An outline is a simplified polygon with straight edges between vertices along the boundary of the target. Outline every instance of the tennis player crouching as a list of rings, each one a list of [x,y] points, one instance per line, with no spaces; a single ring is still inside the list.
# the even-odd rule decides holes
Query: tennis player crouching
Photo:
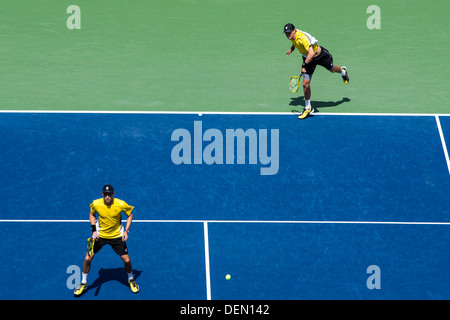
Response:
[[[317,39],[305,32],[295,28],[293,24],[289,23],[284,26],[284,32],[286,36],[293,44],[290,49],[290,50],[285,53],[289,56],[296,48],[303,55],[303,60],[301,72],[303,75],[303,87],[305,103],[305,108],[303,112],[299,117],[299,119],[305,119],[310,114],[314,114],[314,108],[312,108],[310,99],[311,97],[311,90],[310,85],[311,79],[317,65],[321,66],[333,73],[338,72],[340,73],[346,85],[349,81],[349,75],[346,67],[340,67],[333,64],[333,58],[327,49],[318,45]]]
[[[121,258],[124,264],[125,269],[128,274],[128,282],[133,293],[139,292],[139,287],[136,283],[132,270],[132,265],[128,253],[128,249],[126,243],[133,216],[132,211],[134,207],[129,205],[124,201],[114,197],[114,188],[110,185],[104,185],[102,192],[103,198],[94,200],[90,206],[90,212],[89,219],[91,224],[92,234],[92,238],[88,238],[88,248],[83,265],[82,280],[80,284],[74,291],[74,296],[81,296],[87,287],[87,277],[91,266],[91,262],[95,255],[106,244],[110,245],[113,249]],[[122,211],[127,216],[126,225],[124,231],[121,222],[121,215]],[[98,213],[99,230],[97,230],[96,221],[96,213]]]

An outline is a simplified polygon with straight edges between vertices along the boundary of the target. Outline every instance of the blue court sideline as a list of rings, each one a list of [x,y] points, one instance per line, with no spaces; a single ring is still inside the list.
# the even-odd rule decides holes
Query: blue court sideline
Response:
[[[204,232],[202,221],[209,220],[210,293],[212,299],[283,299],[450,298],[450,278],[445,267],[450,263],[448,225],[450,177],[435,116],[337,116],[317,115],[303,122],[290,115],[148,114],[45,113],[1,113],[0,118],[0,170],[3,207],[0,216],[1,220],[87,220],[89,205],[93,199],[100,197],[101,188],[106,182],[115,186],[116,196],[135,206],[134,217],[138,220],[197,220],[201,222],[169,223],[133,223],[129,244],[130,254],[142,289],[138,295],[132,295],[122,281],[122,262],[108,247],[95,258],[89,278],[91,288],[82,299],[206,299]],[[68,265],[81,265],[89,230],[88,222],[3,222],[8,225],[2,245],[4,272],[22,279],[19,285],[7,279],[0,298],[37,298],[72,299],[73,295],[66,285]],[[203,134],[208,130],[226,138],[227,129],[253,129],[258,134],[266,128],[270,140],[271,129],[279,132],[278,171],[272,175],[261,175],[261,168],[267,167],[258,156],[254,164],[249,163],[250,152],[247,139],[244,164],[194,164],[195,133],[199,123]],[[170,139],[176,129],[191,133],[191,164],[175,165],[171,154],[178,142]],[[381,290],[368,290],[366,268],[378,264],[382,273]],[[327,221],[370,222],[436,222],[442,224],[322,224]],[[316,221],[320,223],[220,223],[213,220],[290,221]],[[439,117],[445,141],[450,141],[450,117]],[[202,152],[213,141],[201,141]],[[224,275],[232,273],[232,280],[226,282]],[[237,145],[234,151],[237,157],[242,146]],[[275,145],[268,143],[268,156]],[[262,147],[258,136],[258,153]]]

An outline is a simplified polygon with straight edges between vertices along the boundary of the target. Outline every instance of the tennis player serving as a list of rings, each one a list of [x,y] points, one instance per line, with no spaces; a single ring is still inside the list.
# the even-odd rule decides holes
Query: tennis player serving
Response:
[[[304,119],[309,115],[314,113],[314,109],[311,105],[311,92],[310,83],[317,64],[321,66],[333,73],[340,73],[345,84],[349,83],[349,75],[346,67],[340,67],[333,64],[333,58],[329,51],[323,47],[318,45],[318,40],[308,33],[295,28],[293,24],[289,23],[284,26],[284,32],[286,36],[293,44],[290,49],[286,53],[288,56],[296,49],[302,54],[303,60],[301,71],[303,78],[303,87],[305,103],[305,108],[303,112],[299,117],[299,119]]]
[[[133,217],[132,211],[134,207],[127,204],[125,201],[115,198],[114,188],[110,185],[104,185],[102,192],[103,198],[95,200],[91,203],[90,208],[89,220],[91,225],[92,237],[88,239],[87,252],[83,263],[82,280],[79,286],[74,290],[74,296],[81,296],[87,287],[87,277],[90,270],[92,260],[104,245],[110,245],[113,249],[121,258],[124,264],[125,269],[128,274],[128,282],[132,292],[136,293],[139,291],[139,287],[136,283],[132,270],[132,265],[128,253],[126,242],[128,238],[129,229],[131,225]],[[125,229],[124,230],[121,221],[121,212],[127,216]],[[98,214],[99,229],[97,229],[96,222],[96,214]]]

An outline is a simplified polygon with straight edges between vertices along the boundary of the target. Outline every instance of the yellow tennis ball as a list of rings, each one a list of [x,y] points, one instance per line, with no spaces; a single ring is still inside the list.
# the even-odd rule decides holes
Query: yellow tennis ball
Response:
[[[227,279],[225,280],[230,280],[231,279],[231,275],[229,274],[227,274],[225,278]]]

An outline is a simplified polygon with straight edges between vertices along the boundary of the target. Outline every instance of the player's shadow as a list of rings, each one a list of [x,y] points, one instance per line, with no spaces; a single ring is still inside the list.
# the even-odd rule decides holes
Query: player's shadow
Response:
[[[101,268],[98,273],[99,273],[99,277],[90,285],[89,285],[88,289],[91,290],[95,288],[95,296],[98,296],[102,285],[107,282],[112,281],[116,281],[122,284],[127,287],[129,287],[127,275],[126,271],[123,267],[114,268],[108,269]],[[142,271],[133,270],[133,273],[136,280],[139,277]]]
[[[338,101],[311,101],[311,105],[315,108],[315,112],[320,112],[320,109],[323,108],[336,107],[346,102],[350,102],[352,100],[349,98],[345,97]],[[291,98],[291,102],[288,104],[291,106],[302,106],[302,108],[305,104],[305,100],[303,96],[299,96],[301,97]],[[295,113],[296,109],[291,111]]]

